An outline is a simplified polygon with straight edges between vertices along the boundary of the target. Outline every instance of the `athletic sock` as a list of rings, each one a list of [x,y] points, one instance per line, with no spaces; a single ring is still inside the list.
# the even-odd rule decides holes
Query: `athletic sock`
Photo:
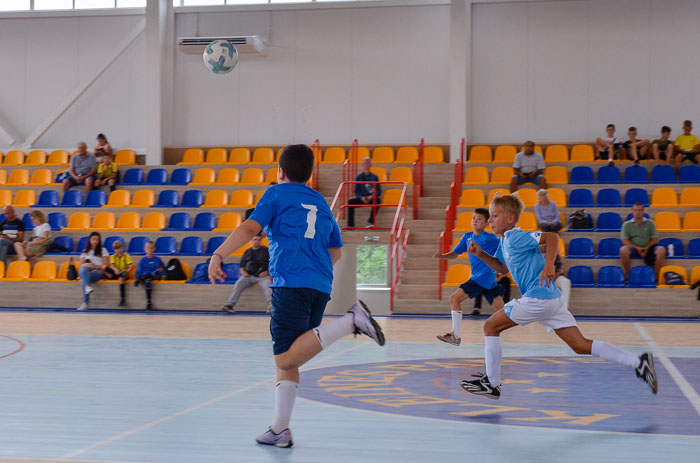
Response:
[[[147,302],[150,304],[151,302],[151,297],[152,291],[149,287],[148,289],[146,289]]]
[[[275,386],[275,408],[273,421],[270,429],[276,434],[278,434],[288,428],[289,426],[294,404],[298,389],[298,383],[286,380],[281,380]]]
[[[492,386],[497,388],[501,383],[501,372],[502,350],[499,336],[485,336],[485,352],[486,374]]]
[[[452,326],[452,330],[454,338],[461,338],[460,331],[463,312],[461,311],[457,311],[451,310]]]
[[[120,295],[122,300],[126,299],[125,298],[125,290],[126,286],[125,283],[122,283],[118,286],[120,286]]]
[[[634,368],[638,368],[640,360],[637,356],[614,345],[601,341],[594,340],[592,343],[591,352],[592,355],[607,360]]]
[[[340,338],[353,333],[354,329],[354,317],[352,313],[348,313],[340,318],[313,329],[313,331],[321,345],[322,349],[325,349]]]

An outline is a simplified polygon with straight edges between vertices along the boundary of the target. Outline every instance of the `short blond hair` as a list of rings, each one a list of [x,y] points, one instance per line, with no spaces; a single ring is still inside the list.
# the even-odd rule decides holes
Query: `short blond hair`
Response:
[[[504,209],[507,214],[513,214],[517,223],[521,214],[525,207],[525,206],[521,198],[515,192],[510,194],[502,195],[495,195],[491,202],[491,206],[500,207]]]
[[[536,194],[538,196],[544,196],[548,198],[549,198],[549,195],[547,190],[545,189],[539,189]]]
[[[112,246],[114,250],[121,249],[123,247],[122,242],[118,240],[114,242]]]
[[[47,218],[44,212],[43,212],[39,210],[35,210],[30,213],[30,217],[33,218],[37,219],[41,224],[43,224],[47,222]]]

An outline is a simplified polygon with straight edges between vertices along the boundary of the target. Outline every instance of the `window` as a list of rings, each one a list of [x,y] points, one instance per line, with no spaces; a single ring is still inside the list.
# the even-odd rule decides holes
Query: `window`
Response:
[[[110,8],[114,8],[115,4],[115,0],[75,0],[75,9],[89,9]]]
[[[146,7],[146,0],[117,0],[117,7]],[[177,5],[179,5],[179,0],[175,0],[177,1]]]
[[[356,281],[357,285],[368,286],[366,285],[379,286],[387,286],[387,250],[388,246],[384,245],[357,245],[357,254]]]
[[[0,2],[0,11],[8,11],[25,10],[29,10],[30,4],[29,0],[4,0]]]
[[[269,0],[226,0],[226,4],[229,5],[235,5],[254,4],[267,4]]]
[[[222,5],[224,4],[224,0],[184,0],[183,5],[188,6],[193,6],[214,5]]]
[[[50,10],[69,9],[73,8],[73,0],[34,0],[34,10]]]

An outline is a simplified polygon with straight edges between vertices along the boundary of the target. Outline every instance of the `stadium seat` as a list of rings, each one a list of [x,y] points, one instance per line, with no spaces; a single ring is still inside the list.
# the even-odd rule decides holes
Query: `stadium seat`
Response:
[[[540,145],[535,145],[533,149],[533,150],[535,153],[539,153],[544,155],[545,149],[544,151]],[[525,151],[525,145],[521,146],[518,152],[522,152]]]
[[[699,281],[700,281],[700,266],[696,266],[692,269],[690,278],[688,282],[691,285],[693,285]]]
[[[69,161],[69,155],[67,151],[63,150],[53,150],[49,155],[47,160],[44,165],[47,166],[59,166],[68,165]]]
[[[164,213],[159,212],[148,212],[144,217],[143,223],[140,228],[141,231],[159,231],[166,227],[165,226],[166,222]]]
[[[545,163],[550,163],[569,162],[569,157],[568,148],[564,145],[549,145],[544,153]]]
[[[419,159],[419,152],[417,148],[410,146],[405,146],[399,148],[396,153],[396,157],[393,163],[406,163],[411,164]]]
[[[239,183],[240,179],[240,175],[238,169],[234,168],[224,168],[219,171],[217,180],[214,183],[214,185],[234,185]]]
[[[212,230],[215,231],[232,231],[236,228],[241,224],[241,217],[239,213],[235,212],[225,212],[219,216],[218,226]]]
[[[587,238],[574,238],[569,242],[567,255],[566,256],[567,258],[586,259],[591,259],[595,257],[594,247],[591,239]]]
[[[137,190],[134,194],[131,199],[131,204],[125,207],[138,208],[148,208],[154,205],[155,201],[155,193],[151,190]]]
[[[162,190],[159,194],[156,203],[153,207],[177,207],[179,199],[178,196],[178,192],[174,190]]]
[[[492,162],[492,151],[491,147],[483,145],[478,145],[472,147],[469,153],[469,159],[468,159],[470,163],[488,163]]]
[[[228,207],[232,207],[249,208],[253,206],[253,193],[249,190],[234,190],[230,196]]]
[[[489,179],[488,170],[484,167],[478,166],[473,167],[468,167],[466,170],[464,185],[485,185],[489,184]]]
[[[658,288],[689,288],[687,271],[684,267],[676,265],[666,265],[661,268],[658,275]],[[686,284],[678,285],[669,285],[666,280],[666,272],[673,272],[678,273]]]
[[[388,175],[386,169],[382,167],[370,167],[370,172],[375,174],[380,182],[384,182],[388,181]]]
[[[364,146],[358,146],[354,148],[351,147],[348,151],[348,158],[349,162],[357,164],[362,163],[363,159],[367,157],[370,157],[370,153],[368,148]]]
[[[555,202],[558,207],[567,207],[568,201],[567,203],[566,194],[564,190],[559,188],[548,188],[547,191],[549,196],[549,200]]]
[[[148,172],[146,180],[145,185],[163,185],[167,184],[167,170],[160,168],[155,168],[157,169],[152,169]]]
[[[390,178],[389,176],[389,181],[400,181],[405,182],[410,185],[413,184],[413,173],[411,168],[407,167],[396,167],[391,170]]]
[[[141,223],[139,214],[135,212],[123,212],[119,217],[116,228],[120,231],[132,231],[143,230],[141,227]]]
[[[623,183],[628,184],[644,184],[648,183],[648,174],[646,168],[641,166],[633,166],[626,167],[624,174],[624,179]]]
[[[684,248],[683,243],[680,239],[672,237],[667,237],[659,240],[659,245],[665,247],[667,252],[666,257],[667,259],[671,259],[684,258]],[[669,245],[673,245],[673,255],[670,254]]]
[[[668,165],[657,165],[652,169],[651,174],[651,183],[657,184],[662,183],[676,183],[674,168]]]
[[[693,187],[689,187],[682,190],[680,196],[680,207],[700,207],[700,188]]]
[[[655,188],[652,194],[651,207],[675,207],[679,205],[677,195],[673,188]]]
[[[444,152],[442,148],[438,146],[428,146],[424,147],[424,151],[423,155],[424,159],[424,163],[444,163]]]
[[[519,219],[518,224],[523,231],[535,231],[539,229],[537,222],[535,214],[532,212],[522,212]]]
[[[693,165],[687,165],[681,167],[678,172],[678,183],[700,183],[700,167]]]
[[[589,163],[594,162],[594,151],[592,146],[588,145],[576,145],[571,148],[570,161],[572,162],[585,163]]]
[[[600,267],[598,273],[598,282],[597,286],[603,288],[621,288],[625,287],[624,271],[621,267],[614,265]]]
[[[7,171],[3,169],[0,169],[0,185],[4,185],[7,181]],[[1,156],[1,152],[0,154]]]
[[[197,236],[187,236],[181,240],[179,255],[196,256],[202,255],[203,251],[203,246],[202,239]]]
[[[131,255],[145,255],[145,247],[146,243],[151,239],[145,236],[137,236],[130,239],[127,252]]]
[[[171,255],[176,254],[176,239],[171,236],[160,236],[155,241],[155,255]]]
[[[30,180],[28,185],[35,186],[43,186],[48,185],[53,183],[53,179],[51,171],[48,169],[38,169],[33,172]]]
[[[258,202],[259,202],[266,190],[261,190],[257,192],[254,198],[254,203],[256,206]]]
[[[1,280],[4,281],[11,281],[15,282],[27,280],[30,276],[30,265],[29,261],[12,261],[7,268],[5,275]]]
[[[6,183],[4,184],[7,186],[21,186],[26,185],[29,181],[29,171],[26,169],[15,169],[11,171]]]
[[[490,184],[495,184],[499,185],[506,184],[510,184],[512,178],[514,174],[513,168],[509,166],[498,166],[493,169]]]
[[[115,226],[116,220],[114,213],[110,212],[100,212],[95,215],[93,220],[93,224],[91,230],[96,231],[109,231],[113,230]]]
[[[622,225],[621,217],[618,213],[614,212],[602,212],[598,217],[596,229],[597,232],[616,232],[621,231]]]
[[[87,235],[80,238],[76,247],[76,252],[77,254],[81,254],[86,248],[88,241],[89,235],[88,237]]]
[[[588,266],[579,265],[570,267],[568,273],[568,277],[571,281],[572,287],[595,287],[593,273],[592,269]]]
[[[585,189],[575,189],[570,192],[569,197],[568,203],[568,207],[593,207],[593,197],[592,193],[589,189]]]
[[[691,211],[693,212],[688,212],[684,215],[683,220],[683,232],[700,232],[700,211]]]
[[[73,253],[74,249],[74,239],[70,236],[57,236],[53,238],[53,244],[62,247],[66,249],[66,251],[60,252],[47,252],[46,255],[60,255],[69,254]]]
[[[325,150],[321,164],[343,164],[346,159],[346,154],[344,148],[340,147],[330,147]]]
[[[597,184],[621,184],[621,174],[619,168],[615,166],[603,166],[598,169],[597,176]]]
[[[109,207],[116,208],[127,207],[131,202],[131,193],[127,190],[114,190],[109,195],[107,204],[102,207]]]
[[[515,146],[503,145],[499,146],[495,149],[493,161],[495,163],[513,163],[516,154],[517,154]]]
[[[450,287],[454,287],[458,286],[462,284],[471,278],[471,269],[469,265],[461,264],[454,264],[449,266],[443,286]]]
[[[251,153],[248,148],[244,148],[238,147],[240,148],[234,148],[231,152],[229,157],[228,164],[246,164],[250,163],[251,159]]]
[[[213,230],[216,226],[216,218],[215,214],[207,212],[203,212],[196,215],[192,229],[194,231],[209,231]]]
[[[620,194],[618,190],[610,188],[606,188],[598,191],[596,202],[596,206],[601,207],[620,207],[622,206]]]
[[[51,227],[52,231],[56,231],[61,230],[66,226],[66,219],[65,215],[61,212],[52,212],[48,214],[48,220]]]
[[[221,244],[225,241],[226,237],[222,237],[218,236],[216,237],[212,237],[208,240],[205,252],[205,254],[210,255],[212,255]]]
[[[562,166],[550,166],[546,168],[544,174],[548,185],[568,184],[569,182],[568,174],[566,168]]]
[[[128,149],[122,149],[117,151],[114,161],[118,166],[135,165],[136,161],[135,151]]]
[[[12,203],[12,191],[10,190],[6,190],[2,189],[4,190],[0,190],[0,206],[11,205]]]
[[[273,164],[275,161],[275,157],[274,152],[271,148],[267,147],[262,147],[254,150],[252,157],[251,164]]]
[[[248,168],[243,171],[241,176],[240,183],[242,185],[260,185],[264,184],[264,175],[262,169],[258,168]]]
[[[100,207],[104,206],[107,202],[107,196],[105,191],[99,189],[95,189],[88,192],[85,202],[84,207]],[[73,190],[69,190],[68,192],[64,193],[64,197],[68,193]]]
[[[400,204],[401,198],[402,190],[398,189],[393,189],[382,192],[381,204],[382,203],[380,207],[396,207]],[[403,199],[403,205],[405,205],[408,193],[408,191]]]
[[[572,169],[570,175],[569,184],[594,184],[594,177],[593,170],[588,166],[577,166]]]
[[[203,186],[212,185],[215,181],[215,172],[213,168],[200,168],[195,171],[194,176],[192,181],[189,185],[193,186],[197,186],[201,185]]]
[[[141,185],[144,181],[144,173],[143,169],[139,168],[133,168],[127,170],[124,175],[123,179],[118,183],[121,185]]]
[[[199,207],[206,208],[218,208],[225,207],[229,200],[229,196],[227,191],[223,190],[212,190],[207,193],[205,203]]]
[[[36,194],[34,190],[18,190],[13,201],[13,206],[16,208],[33,206],[36,202]]]
[[[624,206],[627,207],[632,207],[635,203],[640,203],[647,207],[651,204],[650,203],[647,191],[645,189],[637,188],[632,188],[625,191]]]
[[[82,231],[90,229],[90,214],[86,212],[74,212],[70,217],[67,226],[62,229],[65,231]]]
[[[207,151],[205,159],[203,164],[213,164],[218,165],[226,163],[228,155],[226,149],[222,148],[212,148]],[[195,176],[196,179],[196,173]]]
[[[688,242],[687,257],[689,258],[696,259],[700,259],[700,238],[693,238]]]
[[[392,147],[384,146],[374,147],[371,158],[373,163],[378,164],[386,164],[394,162],[394,151]]]
[[[277,182],[277,180],[278,168],[272,168],[267,171],[264,183],[269,186],[272,182]]]
[[[17,150],[12,150],[7,152],[3,160],[2,164],[10,166],[20,165],[24,165],[25,154],[23,151]]]
[[[620,253],[620,249],[622,245],[621,239],[612,237],[610,238],[605,238],[601,239],[598,246],[597,258],[619,258]]]
[[[114,254],[114,243],[118,241],[122,244],[124,250],[125,248],[126,250],[126,244],[124,239],[120,236],[110,236],[106,238],[105,238],[103,242],[103,246],[107,249],[110,254]]]
[[[40,193],[38,202],[36,203],[35,207],[58,207],[59,197],[58,192],[54,190],[45,190]]]
[[[204,195],[202,191],[198,190],[186,190],[183,194],[181,203],[179,207],[192,207],[196,208],[201,207],[204,203]],[[220,191],[219,189],[214,191]]]
[[[566,257],[566,246],[564,240],[560,238],[558,241],[558,252],[562,258]]]
[[[457,207],[460,208],[479,208],[485,206],[485,196],[483,191],[479,189],[466,189],[462,191],[459,203]]]
[[[677,213],[665,211],[657,213],[654,219],[655,224],[658,232],[681,232],[681,222],[680,218]]]
[[[30,213],[26,213],[22,216],[22,220],[25,226],[25,231],[30,231],[34,229],[34,224],[32,220],[31,219]]]
[[[191,171],[187,168],[177,168],[172,171],[170,180],[169,185],[188,185],[192,180],[192,175]]]
[[[532,208],[537,202],[537,190],[529,188],[518,189],[517,193],[520,198],[524,203],[526,208]]]
[[[188,213],[184,212],[176,212],[171,215],[167,227],[162,230],[165,231],[189,231],[191,228],[191,219]]]

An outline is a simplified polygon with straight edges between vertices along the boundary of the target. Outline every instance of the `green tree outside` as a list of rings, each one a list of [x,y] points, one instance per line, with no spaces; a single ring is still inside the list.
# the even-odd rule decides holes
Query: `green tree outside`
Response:
[[[356,276],[358,285],[386,285],[387,279],[387,245],[357,245],[357,259]]]

